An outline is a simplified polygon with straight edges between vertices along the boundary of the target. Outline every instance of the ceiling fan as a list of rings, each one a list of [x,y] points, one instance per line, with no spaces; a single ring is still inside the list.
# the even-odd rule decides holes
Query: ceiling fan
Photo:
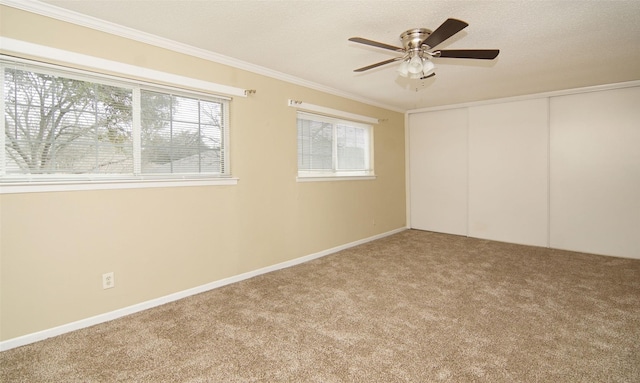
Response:
[[[452,50],[432,50],[438,45],[469,25],[465,21],[449,18],[434,31],[423,28],[410,29],[399,35],[403,45],[402,48],[358,37],[349,38],[349,41],[395,51],[403,54],[401,56],[356,69],[353,72],[361,72],[397,61],[403,61],[398,69],[399,74],[404,77],[423,79],[435,76],[435,66],[431,60],[433,58],[454,58],[491,60],[497,57],[499,53],[499,49],[474,49]]]

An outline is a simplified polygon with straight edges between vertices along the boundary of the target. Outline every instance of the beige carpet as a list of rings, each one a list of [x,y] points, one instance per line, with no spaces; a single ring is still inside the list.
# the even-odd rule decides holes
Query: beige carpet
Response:
[[[284,270],[271,273],[104,324],[0,353],[0,381],[8,382],[640,382],[640,261],[538,248],[411,230]]]

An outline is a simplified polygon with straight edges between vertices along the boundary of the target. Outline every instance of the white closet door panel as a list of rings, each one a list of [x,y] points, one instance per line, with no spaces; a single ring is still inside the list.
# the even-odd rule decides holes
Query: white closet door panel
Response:
[[[461,235],[466,235],[467,211],[467,109],[452,109],[448,110],[413,114],[409,116],[410,206],[410,224],[412,228]]]
[[[628,88],[556,97],[552,97],[550,105],[550,129],[551,139],[550,174],[551,186],[550,203],[551,247],[625,257],[640,258],[640,87]]]
[[[514,243],[539,246],[548,246],[548,102],[546,98],[473,107],[469,111],[469,236]]]

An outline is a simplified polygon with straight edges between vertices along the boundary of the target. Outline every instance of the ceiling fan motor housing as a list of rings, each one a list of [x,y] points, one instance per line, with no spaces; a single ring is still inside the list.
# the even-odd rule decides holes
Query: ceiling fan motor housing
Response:
[[[411,29],[404,32],[399,36],[401,40],[405,49],[406,53],[409,53],[417,51],[420,52],[430,48],[431,47],[425,46],[423,47],[424,42],[429,36],[432,32],[431,30],[424,28],[417,28],[415,29]]]

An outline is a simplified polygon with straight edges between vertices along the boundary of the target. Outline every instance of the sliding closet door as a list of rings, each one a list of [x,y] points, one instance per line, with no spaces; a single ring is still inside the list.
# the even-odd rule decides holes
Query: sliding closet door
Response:
[[[411,228],[454,234],[467,235],[467,109],[452,109],[448,110],[411,114],[409,118],[409,135],[410,199],[410,224]]]
[[[626,257],[640,258],[640,87],[620,89],[556,97],[551,98],[550,111],[551,153],[550,164],[551,193],[550,197],[551,215],[551,247]]]
[[[488,105],[469,108],[469,236],[514,243],[541,246],[548,246],[548,149],[549,144],[548,125],[548,98],[537,99]]]

